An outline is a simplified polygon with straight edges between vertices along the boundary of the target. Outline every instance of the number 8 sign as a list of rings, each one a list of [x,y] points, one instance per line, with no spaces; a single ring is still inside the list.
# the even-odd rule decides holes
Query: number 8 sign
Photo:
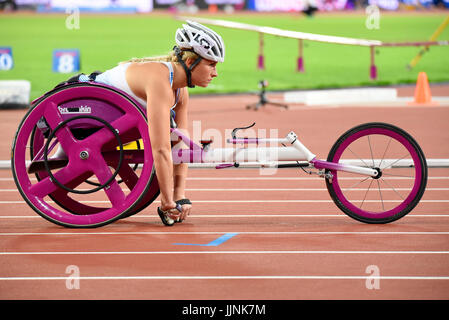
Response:
[[[69,73],[76,72],[80,70],[80,54],[78,49],[58,49],[53,51],[53,72],[64,73]]]
[[[9,47],[0,47],[0,70],[11,70],[13,67],[13,62],[12,49]]]

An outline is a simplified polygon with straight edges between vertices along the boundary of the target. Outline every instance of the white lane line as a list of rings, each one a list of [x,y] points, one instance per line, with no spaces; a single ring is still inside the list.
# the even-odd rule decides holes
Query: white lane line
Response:
[[[213,181],[242,180],[246,181],[257,180],[312,180],[321,181],[325,179],[318,177],[188,177],[185,179],[195,181],[195,180],[200,181]],[[433,180],[448,180],[449,176],[437,176],[433,177],[428,177],[428,179]],[[360,180],[360,177],[339,177],[340,180]],[[394,180],[410,180],[415,178],[397,177],[389,177],[389,179]]]
[[[380,276],[364,275],[360,276],[344,275],[336,275],[332,276],[326,275],[295,275],[283,276],[269,275],[249,276],[245,275],[225,276],[215,276],[81,276],[77,277],[73,276],[67,277],[0,277],[0,281],[37,281],[60,280],[143,280],[369,280],[449,280],[449,276]]]
[[[236,233],[240,235],[346,235],[344,234],[351,235],[449,235],[449,231],[427,231],[429,232],[415,231],[400,232],[390,231],[356,231],[352,232],[342,231],[294,231],[290,232],[288,231],[272,232],[260,231],[226,232],[222,231],[188,232],[132,232],[121,231],[113,232],[83,232],[78,232],[14,232],[0,233],[0,236],[38,236],[42,235],[49,236],[77,235],[211,235],[227,233]]]
[[[343,218],[347,218],[348,216],[342,213],[343,214],[251,214],[253,215],[245,214],[228,214],[206,215],[190,215],[188,219],[205,218],[276,218],[280,217],[285,218],[325,218],[332,217]],[[449,215],[445,214],[408,214],[407,218],[413,217],[422,218],[445,218],[449,217]],[[1,216],[0,214],[0,219],[40,219],[42,218],[38,215],[29,216],[25,215],[13,216],[14,215]],[[155,215],[136,214],[125,219],[147,218],[159,220],[159,217]]]
[[[318,177],[269,177],[252,176],[248,177],[188,177],[185,179],[192,181],[252,181],[256,180],[269,181],[275,181],[279,180],[281,181],[285,180],[286,181],[290,180],[297,181],[305,180],[306,181],[310,180],[315,181],[322,181],[325,179]],[[449,176],[429,176],[427,180],[449,180]],[[360,180],[360,177],[340,177],[339,180]],[[410,180],[414,178],[396,177],[389,177],[389,179],[394,180]],[[0,177],[0,181],[14,181],[13,177]],[[31,178],[30,181],[37,181],[37,178]]]
[[[209,188],[205,189],[199,188],[194,188],[190,189],[188,188],[184,191],[195,192],[215,192],[219,191],[230,192],[247,192],[252,191],[256,192],[267,191],[273,192],[280,191],[323,191],[327,192],[329,190],[326,188]],[[449,188],[426,188],[426,191],[449,191]],[[18,194],[18,189],[0,189],[0,192],[17,192]],[[355,191],[366,192],[366,189],[356,189],[343,189],[343,191]],[[410,191],[412,188],[395,188],[396,191]],[[76,189],[79,191],[85,191],[91,189]],[[389,191],[393,192],[393,190],[386,189],[382,191]],[[129,191],[131,190],[124,188],[123,191]]]
[[[55,252],[51,251],[45,252],[0,252],[0,256],[27,255],[170,255],[174,254],[178,255],[205,254],[283,254],[370,254],[432,254],[449,254],[449,251],[296,251],[290,251],[284,250],[286,251],[61,251]]]
[[[262,204],[271,203],[333,203],[333,200],[272,200],[262,199],[260,200],[194,200],[195,204],[202,203],[220,203],[224,204],[229,203],[258,203]],[[376,200],[351,200],[351,202],[377,203],[400,203],[404,200],[382,200],[384,201]],[[78,201],[79,203],[90,204],[107,204],[111,201],[91,200],[86,201]],[[449,199],[439,199],[437,200],[420,200],[421,203],[449,203]],[[26,204],[26,201],[0,201],[0,204]],[[49,204],[55,201],[45,201]],[[157,200],[152,203],[161,203]]]

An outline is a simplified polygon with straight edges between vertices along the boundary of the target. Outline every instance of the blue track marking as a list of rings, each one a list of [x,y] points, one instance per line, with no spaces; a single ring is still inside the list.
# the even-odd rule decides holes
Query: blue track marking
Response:
[[[217,246],[225,242],[235,236],[239,234],[237,233],[227,233],[222,236],[214,240],[207,244],[199,244],[181,243],[174,243],[174,245],[185,245],[204,246]]]

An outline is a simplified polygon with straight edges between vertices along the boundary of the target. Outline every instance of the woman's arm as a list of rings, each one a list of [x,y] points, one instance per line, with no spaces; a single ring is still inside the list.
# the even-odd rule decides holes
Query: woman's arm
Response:
[[[155,168],[161,194],[161,209],[165,211],[172,208],[176,205],[173,200],[173,166],[170,136],[170,109],[169,107],[171,99],[171,87],[166,88],[163,82],[159,82],[147,87],[147,114],[149,126],[149,132]]]
[[[187,88],[182,88],[179,99],[177,104],[174,109],[176,113],[176,119],[177,127],[187,136],[189,136],[188,125],[188,108],[189,96]],[[175,164],[173,167],[174,188],[173,199],[176,201],[183,199],[186,199],[185,191],[187,174],[188,170],[188,164],[184,163],[179,164]],[[184,220],[190,213],[192,208],[192,204],[183,204],[182,209],[181,220]],[[190,146],[182,145],[181,144],[180,148],[187,148]],[[179,144],[183,142],[178,141]]]
[[[169,82],[169,77],[168,70],[164,65],[155,63],[137,63],[129,66],[127,71],[126,78],[131,90],[138,96],[147,100],[147,114],[149,129],[149,133],[155,168],[161,194],[161,209],[164,211],[174,208],[176,205],[173,198],[173,165],[171,149],[170,132],[170,108],[173,104],[173,92]]]
[[[187,88],[182,88],[180,94],[178,102],[174,110],[176,113],[176,122],[177,126],[185,135],[189,136],[188,125],[187,104],[188,106],[189,96]],[[173,197],[175,201],[186,198],[185,193],[185,183],[187,175],[188,169],[188,164],[184,163],[180,164],[176,164],[173,166],[174,188]],[[185,145],[181,147],[189,147]]]

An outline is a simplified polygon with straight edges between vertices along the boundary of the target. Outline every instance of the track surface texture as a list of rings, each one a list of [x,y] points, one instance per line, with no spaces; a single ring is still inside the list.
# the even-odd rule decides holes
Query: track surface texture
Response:
[[[449,299],[449,168],[430,168],[427,189],[422,200],[414,210],[403,218],[390,224],[372,225],[361,223],[345,215],[332,202],[322,178],[309,175],[298,169],[280,169],[273,173],[256,169],[191,169],[187,180],[187,196],[193,201],[193,212],[187,220],[172,227],[164,227],[156,213],[159,199],[137,215],[96,229],[68,229],[50,223],[39,216],[25,203],[18,192],[9,169],[0,169],[0,299],[88,299],[223,300],[376,299]],[[419,143],[428,159],[449,159],[449,106],[408,105],[396,106],[311,106],[293,105],[288,111],[267,105],[256,111],[246,109],[245,105],[258,101],[255,95],[216,96],[191,97],[190,116],[192,136],[198,129],[204,139],[214,134],[214,146],[223,146],[231,129],[256,123],[255,132],[264,129],[268,136],[272,128],[282,138],[291,130],[297,133],[302,143],[320,158],[325,159],[335,140],[348,129],[361,123],[379,121],[394,124],[409,132]],[[26,110],[1,110],[0,115],[0,160],[8,160],[15,131]],[[436,85],[431,87],[434,96],[449,96],[449,85]],[[398,88],[399,96],[413,96],[414,86]],[[280,94],[269,93],[268,98],[279,99]]]

